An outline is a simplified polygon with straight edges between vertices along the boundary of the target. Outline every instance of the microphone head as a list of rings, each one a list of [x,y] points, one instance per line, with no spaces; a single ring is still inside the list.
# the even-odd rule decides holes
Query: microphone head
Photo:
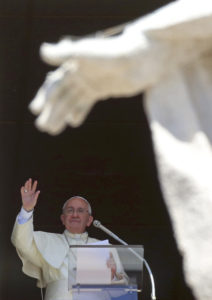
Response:
[[[98,228],[99,228],[101,224],[100,221],[96,220],[94,220],[93,223],[94,226]]]

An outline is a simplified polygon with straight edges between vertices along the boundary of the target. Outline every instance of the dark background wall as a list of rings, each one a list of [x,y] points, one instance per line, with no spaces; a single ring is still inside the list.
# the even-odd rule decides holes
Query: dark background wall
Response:
[[[27,107],[50,68],[40,61],[39,54],[39,46],[43,41],[56,42],[63,35],[83,35],[134,19],[161,6],[169,1],[113,0],[9,0],[0,2],[0,123],[1,171],[0,190],[1,194],[0,227],[0,255],[1,259],[0,276],[0,300],[29,300],[39,299],[40,291],[35,286],[35,281],[22,274],[20,261],[10,242],[10,236],[15,218],[21,206],[19,188],[29,176],[38,180],[41,192],[35,212],[35,229],[57,232],[63,232],[59,219],[62,204],[69,196],[77,194],[87,197],[92,204],[95,217],[129,243],[134,244],[143,244],[145,248],[145,257],[152,268],[155,277],[158,300],[188,300],[193,298],[183,279],[181,258],[176,247],[170,222],[158,183],[149,129],[142,105],[142,95],[124,99],[111,99],[97,104],[83,125],[76,129],[68,128],[61,134],[55,137],[39,132],[33,124],[34,120]],[[144,274],[144,299],[149,299],[150,289],[148,274]],[[90,234],[103,240],[106,235],[91,227]]]

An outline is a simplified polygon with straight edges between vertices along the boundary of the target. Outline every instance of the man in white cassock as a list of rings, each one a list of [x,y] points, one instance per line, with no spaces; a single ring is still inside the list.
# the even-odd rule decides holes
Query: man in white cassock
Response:
[[[85,229],[91,225],[93,220],[90,203],[84,198],[79,196],[75,196],[69,199],[65,202],[61,216],[61,220],[66,229],[62,234],[50,233],[33,230],[33,211],[36,204],[40,192],[37,188],[37,181],[32,182],[29,178],[21,188],[22,206],[21,210],[17,217],[11,239],[23,264],[23,272],[29,276],[37,279],[37,286],[42,288],[46,287],[45,300],[67,300],[72,299],[72,292],[68,290],[68,259],[71,259],[71,276],[74,280],[76,269],[76,250],[72,249],[72,253],[69,257],[69,245],[84,245],[97,242],[99,240],[89,237]],[[112,280],[116,280],[116,267],[113,262],[108,262],[108,266],[111,270],[111,276]],[[96,296],[87,294],[85,299],[89,299],[90,295],[94,300]],[[108,299],[106,296],[102,295],[100,299]]]

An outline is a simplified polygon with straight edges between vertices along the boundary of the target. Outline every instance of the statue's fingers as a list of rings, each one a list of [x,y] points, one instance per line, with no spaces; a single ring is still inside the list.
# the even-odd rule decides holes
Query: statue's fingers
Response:
[[[91,110],[96,101],[90,101],[85,98],[81,98],[80,100],[76,102],[71,111],[67,114],[66,119],[67,124],[71,125],[73,127],[77,127],[81,125],[84,121]]]
[[[44,61],[49,64],[54,66],[58,66],[60,65],[72,57],[73,41],[72,43],[71,39],[64,39],[62,40],[56,44],[43,43],[40,48],[40,55],[43,60]]]
[[[72,97],[72,93],[74,89],[72,86],[71,81],[68,85],[65,79],[58,86],[53,93],[49,96],[43,109],[36,121],[36,125],[40,130],[49,132],[49,133],[53,134],[57,134],[63,130],[65,126],[65,116],[69,110],[71,105],[71,101],[76,101],[77,97]]]
[[[74,103],[78,101],[78,97],[74,92],[73,94],[73,90],[71,87],[67,89],[60,90],[61,94],[59,94],[59,99],[57,102],[54,98],[53,100],[49,101],[45,108],[36,121],[36,125],[37,125],[39,129],[49,132],[49,133],[54,135],[60,133],[65,127],[67,123],[66,121],[67,117],[68,114],[72,112],[72,108],[74,105]]]
[[[92,88],[92,82],[87,81],[87,79],[83,79],[83,73],[78,71],[78,67],[74,61],[70,61],[65,64],[51,75],[52,84],[50,85],[51,91],[45,94],[45,103],[39,117],[37,118],[36,122],[36,126],[41,130],[46,131],[52,134],[57,134],[61,132],[65,127],[67,123],[75,127],[80,125],[86,117],[97,97],[96,88]]]
[[[47,127],[48,125],[48,130],[52,131],[53,134],[57,134],[64,128],[66,124],[76,127],[82,124],[87,115],[90,111],[92,107],[94,102],[96,101],[94,93],[89,92],[87,91],[91,89],[86,85],[80,80],[73,78],[68,85],[64,85],[62,90],[60,88],[60,94],[56,96],[58,96],[60,100],[55,103],[51,108],[51,112],[46,113],[47,118],[45,120]],[[50,106],[45,108],[50,110]]]
[[[42,110],[48,100],[57,95],[57,91],[60,86],[62,81],[64,77],[64,72],[63,68],[59,68],[53,72],[48,73],[45,80],[43,84],[38,91],[36,95],[32,101],[29,106],[29,108],[34,114],[38,115]]]

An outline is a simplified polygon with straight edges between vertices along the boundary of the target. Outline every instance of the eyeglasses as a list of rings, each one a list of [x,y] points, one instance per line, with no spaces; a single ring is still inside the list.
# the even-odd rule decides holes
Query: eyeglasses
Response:
[[[87,212],[88,212],[88,210],[81,208],[79,208],[75,209],[71,207],[69,208],[68,208],[64,210],[65,214],[72,215],[76,212],[77,214],[81,215]]]

